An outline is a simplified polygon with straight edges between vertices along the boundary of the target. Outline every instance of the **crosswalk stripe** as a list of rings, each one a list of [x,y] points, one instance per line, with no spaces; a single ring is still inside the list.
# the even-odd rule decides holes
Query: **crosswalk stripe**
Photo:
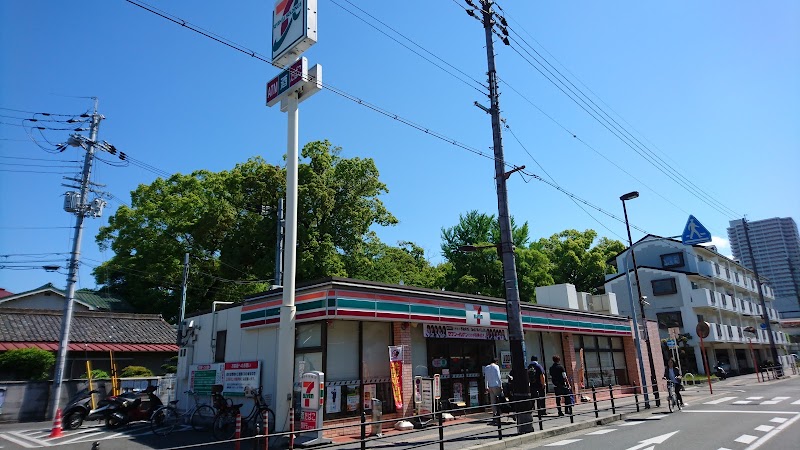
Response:
[[[739,443],[749,444],[753,442],[758,439],[758,438],[759,437],[745,434],[738,437],[740,438],[735,439],[735,442],[741,442]]]
[[[37,447],[21,439],[16,438],[10,435],[4,433],[0,433],[0,437],[18,445],[22,446],[26,448],[35,448]]]
[[[780,401],[789,399],[791,397],[778,396],[777,397],[773,397],[773,400],[777,400]]]
[[[778,417],[771,419],[770,422],[777,423],[778,423],[780,424],[785,422],[789,419]]]
[[[704,402],[704,404],[708,404],[715,405],[731,400],[738,398],[736,397],[723,397],[712,401]]]
[[[775,428],[774,426],[762,425],[759,426],[754,429],[757,431],[765,432],[768,432]]]
[[[800,405],[800,400],[798,400],[791,403],[793,405]]]
[[[755,396],[753,397],[747,397],[747,400],[759,400],[765,398],[761,396]]]
[[[619,425],[622,426],[631,426],[638,425],[645,422],[641,421],[628,421],[630,422],[626,422]]]
[[[752,403],[752,401],[747,400],[744,400],[740,401],[736,401],[732,403],[735,405],[744,405]]]

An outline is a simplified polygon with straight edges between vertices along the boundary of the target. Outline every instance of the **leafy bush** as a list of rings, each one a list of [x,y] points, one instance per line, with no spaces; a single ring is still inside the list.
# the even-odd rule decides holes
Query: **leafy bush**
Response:
[[[105,371],[100,369],[93,369],[91,372],[91,377],[93,380],[96,379],[109,379],[111,378],[109,374]],[[86,379],[88,378],[86,373],[85,373],[79,377],[82,379]]]
[[[169,359],[165,364],[161,365],[161,369],[163,370],[165,374],[176,373],[177,373],[177,368],[178,356],[176,355]]]
[[[35,348],[20,349],[10,350],[0,355],[0,368],[4,372],[14,374],[19,380],[32,381],[45,380],[51,377],[51,372],[55,364],[55,355],[48,351]]]
[[[149,369],[142,366],[128,366],[123,368],[119,376],[125,378],[130,377],[153,377],[153,372]]]

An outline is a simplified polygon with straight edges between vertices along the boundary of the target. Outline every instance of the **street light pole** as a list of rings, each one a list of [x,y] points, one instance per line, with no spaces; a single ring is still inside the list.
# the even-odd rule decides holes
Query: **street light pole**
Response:
[[[629,243],[629,249],[633,264],[633,268],[637,289],[642,325],[644,332],[644,337],[648,352],[648,357],[651,375],[650,380],[657,408],[660,406],[659,392],[658,392],[653,355],[647,327],[647,320],[645,314],[644,299],[642,295],[640,282],[638,274],[638,267],[636,261],[626,207],[626,201],[637,198],[639,195],[638,191],[633,191],[620,197],[623,206],[624,216]],[[644,381],[644,371],[642,371],[642,377]],[[635,315],[635,310],[632,309],[632,314]],[[641,359],[641,350],[639,350],[640,357]],[[638,336],[638,328],[636,332]]]

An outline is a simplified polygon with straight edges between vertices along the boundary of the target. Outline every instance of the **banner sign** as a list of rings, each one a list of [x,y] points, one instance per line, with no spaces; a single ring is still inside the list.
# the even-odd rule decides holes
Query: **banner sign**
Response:
[[[245,396],[246,393],[260,386],[260,361],[249,361],[245,362],[233,362],[224,364],[223,383],[223,394],[229,396]]]
[[[404,406],[403,400],[402,389],[403,351],[403,346],[388,346],[389,354],[390,368],[391,374],[392,388],[395,405],[398,410],[402,410]]]
[[[424,336],[431,338],[473,339],[486,340],[508,340],[506,329],[498,328],[488,328],[472,326],[444,325],[424,324]]]
[[[433,378],[425,378],[418,376],[414,379],[415,389],[415,401],[418,415],[426,415],[434,413],[433,390]]]

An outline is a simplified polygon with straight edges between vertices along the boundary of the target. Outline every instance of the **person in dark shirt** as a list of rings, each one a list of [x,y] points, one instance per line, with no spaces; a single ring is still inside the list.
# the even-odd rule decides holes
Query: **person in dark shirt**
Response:
[[[572,415],[572,405],[571,394],[564,367],[560,363],[560,356],[552,356],[553,364],[549,369],[551,380],[554,384],[556,397],[556,403],[559,416],[563,416],[565,412],[562,412],[561,404],[562,398],[564,402],[564,409],[567,415]]]
[[[538,361],[537,356],[531,356],[531,362],[528,367],[528,376],[530,388],[531,398],[535,399],[539,416],[546,415],[545,396],[545,388],[546,384],[545,377],[545,373],[543,368]]]

